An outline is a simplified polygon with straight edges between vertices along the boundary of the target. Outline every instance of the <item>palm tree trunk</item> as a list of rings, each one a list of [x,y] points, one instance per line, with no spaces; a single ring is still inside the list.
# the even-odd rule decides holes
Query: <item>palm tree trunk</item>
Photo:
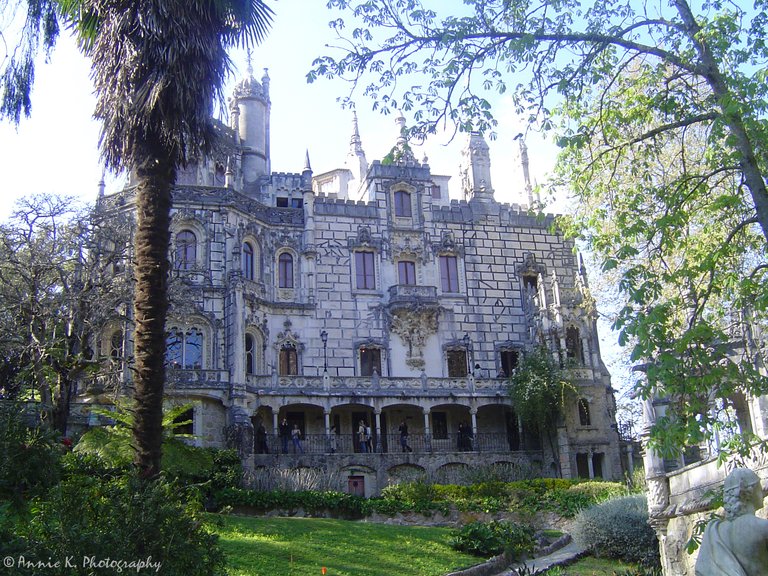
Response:
[[[136,199],[137,225],[135,240],[135,265],[134,307],[135,325],[134,339],[135,365],[135,408],[133,431],[136,452],[135,463],[142,478],[152,478],[160,472],[162,433],[162,410],[165,375],[165,325],[168,307],[168,296],[167,292],[169,265],[171,190],[176,178],[176,168],[171,158],[162,152],[168,148],[162,145],[159,138],[150,136],[142,142],[135,157],[144,159],[136,169],[138,184]]]

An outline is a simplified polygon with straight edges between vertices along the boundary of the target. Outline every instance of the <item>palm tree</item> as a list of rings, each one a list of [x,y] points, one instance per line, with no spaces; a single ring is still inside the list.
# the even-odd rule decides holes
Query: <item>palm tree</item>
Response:
[[[135,408],[133,428],[135,463],[142,478],[153,478],[160,470],[162,434],[162,408],[165,374],[165,325],[168,306],[167,292],[172,194],[178,167],[211,149],[215,135],[211,121],[213,102],[222,99],[222,86],[232,67],[226,49],[238,45],[248,47],[261,41],[267,33],[274,12],[261,0],[58,0],[65,15],[78,29],[85,52],[92,58],[92,72],[97,98],[96,117],[102,120],[100,147],[107,168],[131,171],[137,182],[135,205],[137,213],[134,272],[135,362]]]

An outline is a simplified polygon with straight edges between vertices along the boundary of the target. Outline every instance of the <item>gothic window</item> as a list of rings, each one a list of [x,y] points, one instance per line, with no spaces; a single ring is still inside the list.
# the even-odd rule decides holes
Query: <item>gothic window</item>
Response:
[[[254,271],[255,271],[254,248],[249,242],[244,242],[242,249],[242,265],[243,277],[247,280],[254,280],[255,276]]]
[[[400,217],[405,217],[409,218],[412,216],[411,195],[409,192],[403,191],[397,191],[394,193],[395,209],[395,216]]]
[[[583,398],[578,400],[578,407],[579,421],[581,426],[591,426],[591,421],[589,405],[587,400]]]
[[[398,261],[398,283],[402,285],[416,285],[416,269],[415,262],[411,261]]]
[[[121,359],[123,356],[123,334],[121,330],[115,330],[112,334],[110,338],[110,342],[109,355],[112,359],[117,360]]]
[[[255,340],[253,335],[246,333],[245,338],[245,368],[246,374],[250,375],[255,374],[256,359],[255,348]]]
[[[518,365],[519,361],[519,350],[501,350],[499,354],[500,368],[503,376],[510,376]]]
[[[203,347],[203,336],[201,331],[196,328],[192,328],[185,330],[176,328],[171,330],[167,335],[166,340],[166,361],[167,365],[173,368],[194,369],[198,369],[202,368]]]
[[[298,357],[297,350],[294,344],[290,343],[285,343],[281,348],[279,352],[279,375],[298,375]]]
[[[456,350],[448,350],[447,353],[448,377],[466,377],[468,373],[467,351],[462,349]]]
[[[294,288],[294,279],[293,258],[291,254],[287,252],[283,252],[279,255],[278,262],[278,270],[279,288]]]
[[[459,284],[457,256],[444,255],[439,257],[440,272],[441,278],[441,286],[443,292],[459,292]]]
[[[189,270],[193,268],[196,262],[197,256],[197,239],[194,233],[189,230],[182,230],[176,235],[175,250],[175,266],[177,270]]]
[[[448,438],[447,414],[443,412],[432,412],[432,432],[434,440],[444,440]]]
[[[381,351],[379,348],[367,347],[360,347],[360,372],[361,376],[373,376],[374,371],[381,376]]]
[[[178,435],[192,435],[194,432],[194,409],[190,408],[172,420],[174,425],[173,430],[173,434]]]
[[[356,289],[374,290],[376,286],[375,279],[375,266],[374,253],[367,251],[356,251],[355,256]]]
[[[584,359],[580,336],[578,328],[571,326],[566,329],[566,354],[567,358],[572,359],[579,363],[583,363]]]

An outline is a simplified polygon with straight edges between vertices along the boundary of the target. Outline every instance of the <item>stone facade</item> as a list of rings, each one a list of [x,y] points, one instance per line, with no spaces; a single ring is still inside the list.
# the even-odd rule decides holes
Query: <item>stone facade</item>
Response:
[[[489,149],[480,135],[471,134],[463,160],[463,200],[449,199],[446,176],[433,175],[428,164],[417,162],[402,137],[394,145],[391,163],[366,161],[356,121],[344,167],[314,176],[308,160],[301,174],[270,173],[269,78],[260,81],[250,77],[239,84],[231,101],[232,127],[220,126],[222,144],[211,157],[190,166],[180,176],[174,193],[172,262],[174,279],[185,286],[183,302],[174,300],[169,324],[168,394],[171,399],[194,400],[194,432],[205,446],[248,442],[256,427],[256,451],[240,446],[244,459],[255,466],[301,466],[301,455],[275,456],[283,447],[278,425],[284,418],[301,429],[303,457],[320,466],[364,478],[362,492],[375,493],[395,476],[402,457],[398,428],[404,421],[409,429],[408,466],[430,474],[480,464],[534,465],[544,475],[621,477],[612,387],[600,356],[593,303],[582,266],[572,244],[551,229],[552,217],[540,220],[519,206],[497,204],[491,184]],[[507,393],[507,375],[526,351],[541,343],[569,367],[579,389],[579,400],[567,408],[552,447],[521,426]],[[101,210],[131,215],[134,189],[99,198]],[[103,354],[119,338],[123,357],[130,357],[131,331],[111,323],[101,340]],[[371,454],[363,454],[357,433],[361,419],[372,429]],[[259,440],[258,425],[265,426],[267,454]]]

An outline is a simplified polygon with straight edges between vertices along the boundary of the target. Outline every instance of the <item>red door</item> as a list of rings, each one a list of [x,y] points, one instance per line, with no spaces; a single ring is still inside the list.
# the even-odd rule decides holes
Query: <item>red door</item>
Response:
[[[359,496],[365,497],[365,493],[364,476],[348,476],[348,493]]]

